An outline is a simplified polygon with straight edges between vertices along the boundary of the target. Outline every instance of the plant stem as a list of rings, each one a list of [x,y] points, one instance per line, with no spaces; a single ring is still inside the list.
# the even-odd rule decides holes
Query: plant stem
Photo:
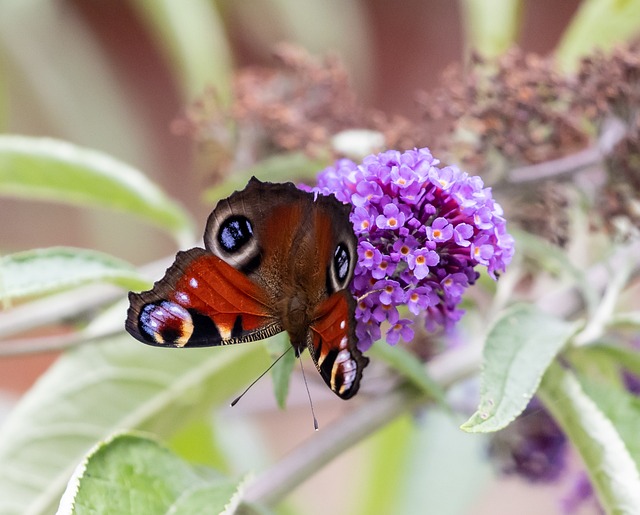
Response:
[[[626,134],[626,128],[620,120],[612,119],[606,121],[602,134],[597,144],[584,150],[557,159],[517,168],[510,171],[505,185],[511,186],[553,179],[559,179],[601,164],[604,159],[622,139]]]

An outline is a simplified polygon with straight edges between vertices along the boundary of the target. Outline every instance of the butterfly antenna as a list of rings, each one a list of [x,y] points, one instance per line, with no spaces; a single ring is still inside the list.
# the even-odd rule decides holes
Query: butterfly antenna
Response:
[[[302,359],[299,360],[302,374],[308,396],[309,401],[312,415],[313,418],[314,430],[318,431],[319,427],[317,419],[315,415],[314,409],[311,397],[302,362]]]
[[[230,406],[232,407],[236,405],[239,401],[249,390],[253,386],[273,368],[287,353],[294,348],[290,345],[287,350],[286,350],[257,378],[253,382],[236,398],[231,402]]]

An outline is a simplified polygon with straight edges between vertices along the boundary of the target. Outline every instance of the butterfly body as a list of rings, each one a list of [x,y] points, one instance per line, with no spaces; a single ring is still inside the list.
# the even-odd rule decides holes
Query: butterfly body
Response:
[[[131,294],[126,328],[137,339],[151,345],[173,347],[214,346],[256,341],[286,330],[298,357],[308,347],[321,375],[329,387],[342,398],[349,398],[357,392],[362,371],[368,361],[357,348],[355,334],[355,302],[348,290],[356,260],[356,238],[349,220],[349,208],[332,197],[303,192],[290,183],[280,184],[264,183],[252,178],[246,188],[219,202],[207,221],[204,239],[206,249],[195,248],[177,254],[176,261],[150,291]]]

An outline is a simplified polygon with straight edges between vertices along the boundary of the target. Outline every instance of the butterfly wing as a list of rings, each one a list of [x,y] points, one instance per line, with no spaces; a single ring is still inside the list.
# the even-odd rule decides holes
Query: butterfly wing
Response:
[[[369,361],[357,347],[355,333],[355,301],[348,290],[342,290],[333,294],[320,304],[310,328],[307,346],[321,376],[333,392],[343,399],[348,399],[357,393],[363,369],[367,366]]]
[[[271,303],[265,291],[245,275],[214,255],[201,248],[195,248],[177,254],[175,263],[166,271],[165,276],[148,291],[129,294],[130,305],[125,328],[133,336],[144,343],[157,346],[184,347],[218,346],[260,340],[281,332],[283,328],[270,308]]]

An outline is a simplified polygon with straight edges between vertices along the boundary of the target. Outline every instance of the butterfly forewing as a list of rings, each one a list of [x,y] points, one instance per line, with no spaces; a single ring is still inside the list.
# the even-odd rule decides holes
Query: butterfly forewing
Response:
[[[175,262],[167,271],[164,277],[154,285],[153,289],[139,294],[129,293],[130,305],[126,326],[127,330],[140,341],[151,345],[175,347],[213,346],[261,340],[282,331],[282,327],[269,308],[269,300],[259,287],[246,276],[217,257],[203,249],[197,248],[178,253]]]
[[[345,289],[330,296],[318,307],[316,317],[310,328],[308,347],[311,355],[321,376],[334,393],[344,399],[348,399],[357,393],[363,369],[368,365],[368,359],[357,349],[355,334],[355,321],[354,316],[355,302],[351,294]]]

